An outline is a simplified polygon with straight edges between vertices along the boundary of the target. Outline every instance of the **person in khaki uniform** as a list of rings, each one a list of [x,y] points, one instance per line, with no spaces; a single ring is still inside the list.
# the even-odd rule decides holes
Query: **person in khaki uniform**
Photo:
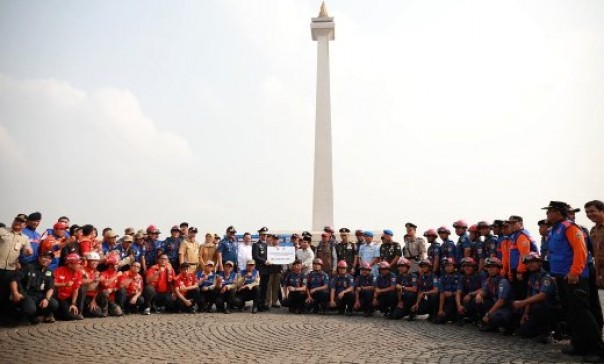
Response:
[[[405,224],[406,230],[406,235],[404,236],[404,240],[403,257],[410,261],[410,268],[409,272],[413,273],[417,273],[419,270],[419,262],[426,258],[426,243],[424,237],[416,237],[416,232],[417,226],[414,224],[409,222]]]
[[[598,287],[601,289],[604,288],[604,202],[597,200],[587,202],[584,206],[587,217],[595,224],[590,231],[590,237],[593,247],[594,253],[596,274]]]
[[[22,233],[28,219],[26,214],[18,214],[15,218],[10,229],[0,228],[0,312],[8,312],[10,291],[9,286],[11,279],[15,272],[19,267],[18,258],[22,251],[26,257],[32,255],[33,251],[27,236]]]
[[[205,236],[205,241],[199,248],[199,263],[201,267],[204,267],[208,261],[217,261],[217,243],[214,238],[214,235],[208,232]]]
[[[198,231],[196,227],[190,227],[188,230],[188,235],[186,239],[181,242],[179,249],[179,262],[181,265],[186,262],[189,263],[189,269],[192,271],[196,271],[199,263],[199,250],[198,245],[195,238]]]

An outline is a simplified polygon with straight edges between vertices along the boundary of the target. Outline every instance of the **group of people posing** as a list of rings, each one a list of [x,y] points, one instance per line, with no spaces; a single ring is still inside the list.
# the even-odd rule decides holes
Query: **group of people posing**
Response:
[[[268,258],[269,247],[279,245],[284,238],[262,227],[255,242],[248,232],[238,242],[236,229],[230,225],[223,237],[208,233],[203,244],[196,241],[198,230],[185,223],[172,227],[168,238],[160,240],[160,229],[152,225],[144,230],[127,229],[121,239],[111,228],[103,229],[99,239],[93,225],[71,225],[68,217],[62,217],[49,229],[41,233],[37,229],[41,220],[41,213],[17,215],[10,228],[0,228],[0,312],[4,321],[18,317],[26,318],[32,323],[53,322],[55,318],[70,320],[134,313],[148,314],[166,312],[230,312],[248,310],[253,314],[285,306],[290,312],[324,314],[332,310],[344,315],[374,316],[377,310],[386,318],[415,320],[422,314],[435,324],[454,323],[461,325],[473,323],[483,330],[536,338],[540,343],[551,343],[555,338],[571,337],[570,345],[562,350],[569,355],[583,355],[586,362],[604,361],[603,320],[598,294],[604,255],[604,202],[595,200],[585,204],[586,214],[596,225],[589,231],[573,222],[576,210],[564,202],[552,201],[545,209],[547,218],[538,222],[541,239],[538,243],[525,228],[523,218],[516,215],[490,223],[483,220],[471,226],[461,219],[452,224],[458,241],[450,240],[451,232],[446,226],[428,230],[418,237],[414,223],[407,223],[403,244],[395,242],[393,232],[385,228],[379,238],[371,231],[356,230],[353,236],[348,228],[339,229],[339,239],[332,227],[326,227],[315,244],[311,233],[294,234],[286,239],[296,247],[294,263],[286,265],[273,264]]]

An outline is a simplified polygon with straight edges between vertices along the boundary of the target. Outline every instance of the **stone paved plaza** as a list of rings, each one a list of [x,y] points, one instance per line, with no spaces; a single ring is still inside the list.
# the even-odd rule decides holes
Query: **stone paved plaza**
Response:
[[[250,311],[227,315],[216,313],[188,314],[132,315],[122,318],[88,319],[77,322],[63,322],[0,329],[0,363],[251,363],[571,363],[581,359],[558,354],[563,342],[547,346],[518,338],[492,333],[480,333],[472,325],[461,327],[452,324],[436,326],[421,319],[415,322],[399,321],[388,321],[377,315],[371,318],[330,315],[289,315],[284,308],[251,316]]]

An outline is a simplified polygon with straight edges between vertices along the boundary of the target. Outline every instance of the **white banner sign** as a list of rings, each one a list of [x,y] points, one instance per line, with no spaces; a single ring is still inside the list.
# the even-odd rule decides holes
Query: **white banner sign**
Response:
[[[295,259],[295,247],[291,246],[278,246],[274,247],[269,245],[267,248],[267,260],[271,262],[271,264],[275,264],[279,265],[288,264],[292,263]]]

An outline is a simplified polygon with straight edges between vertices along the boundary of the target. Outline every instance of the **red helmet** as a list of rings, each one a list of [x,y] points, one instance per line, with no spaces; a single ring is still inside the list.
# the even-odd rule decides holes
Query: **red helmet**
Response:
[[[361,270],[371,270],[371,267],[369,263],[367,262],[363,262],[360,267]]]
[[[346,261],[344,260],[342,260],[337,263],[337,268],[347,268],[348,266]]]
[[[390,269],[390,264],[388,262],[384,261],[382,261],[379,265],[379,269]]]
[[[437,231],[439,234],[442,233],[451,234],[451,232],[446,226],[443,226],[439,227]]]
[[[318,264],[322,266],[323,264],[323,260],[319,258],[315,258],[313,261],[313,264]]]
[[[461,260],[461,265],[464,266],[469,266],[467,265],[475,266],[477,265],[476,261],[471,257],[466,257]]]
[[[474,225],[471,225],[468,230],[470,231],[468,232],[476,232],[478,231],[478,227],[475,223]]]
[[[406,258],[402,257],[398,260],[397,265],[398,266],[405,266],[410,267],[410,262]]]
[[[108,265],[114,265],[118,263],[118,259],[117,256],[112,254],[108,256],[105,263]]]
[[[71,253],[67,255],[66,259],[66,263],[69,264],[75,264],[80,262],[80,257],[78,254],[74,253]]]
[[[455,262],[453,258],[446,258],[443,262],[443,264],[444,266],[449,265],[455,265]]]
[[[437,230],[431,229],[428,230],[424,232],[424,236],[427,237],[432,236],[437,237],[438,235],[436,231]]]
[[[158,230],[157,226],[153,225],[149,225],[146,230],[147,232],[148,233],[155,232],[159,233],[159,228]]]
[[[468,225],[466,221],[462,220],[459,220],[455,222],[454,221],[453,226],[455,228],[468,228]]]
[[[420,261],[418,265],[420,266],[427,265],[431,267],[434,265],[432,264],[431,260],[427,259],[424,259]]]

